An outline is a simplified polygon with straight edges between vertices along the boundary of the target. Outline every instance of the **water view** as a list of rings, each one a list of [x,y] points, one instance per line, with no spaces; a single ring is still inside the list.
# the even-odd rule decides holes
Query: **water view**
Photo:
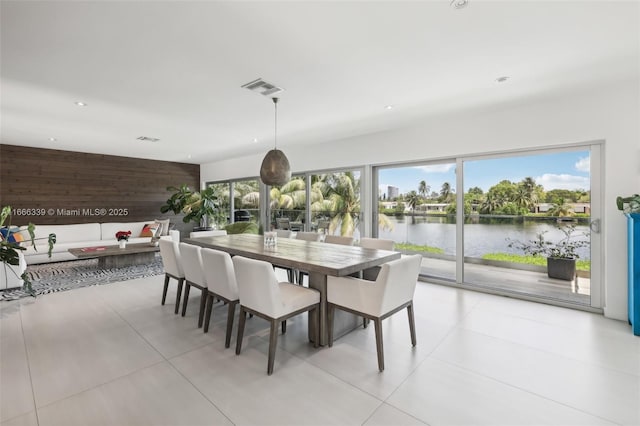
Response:
[[[545,238],[555,242],[563,238],[564,234],[557,228],[564,225],[556,223],[556,218],[545,220],[527,218],[507,219],[480,217],[476,219],[468,219],[464,226],[465,256],[479,258],[488,253],[500,253],[522,254],[522,252],[514,248],[509,248],[506,238],[523,241],[535,239],[537,234],[546,231]],[[455,217],[415,217],[415,223],[409,215],[401,217],[388,217],[393,229],[379,229],[379,238],[391,239],[397,242],[405,242],[418,245],[426,245],[443,249],[445,254],[455,256],[456,232]],[[588,224],[580,223],[573,223],[576,229],[575,235],[577,239],[590,240],[583,235],[589,232]],[[581,260],[590,260],[589,246],[577,250]]]

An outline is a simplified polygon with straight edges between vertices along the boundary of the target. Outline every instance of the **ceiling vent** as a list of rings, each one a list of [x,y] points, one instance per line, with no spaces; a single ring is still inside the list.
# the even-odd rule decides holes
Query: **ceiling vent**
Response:
[[[143,136],[141,136],[137,138],[137,140],[144,141],[154,142],[158,142],[160,140],[159,138],[155,138]]]
[[[245,84],[241,86],[241,87],[266,96],[270,96],[278,93],[283,91],[284,89],[277,86],[271,83],[269,83],[260,78]]]

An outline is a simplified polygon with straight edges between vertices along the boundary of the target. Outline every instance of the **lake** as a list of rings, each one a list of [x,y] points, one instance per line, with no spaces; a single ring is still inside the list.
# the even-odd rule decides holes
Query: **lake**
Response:
[[[558,224],[555,219],[547,220],[524,218],[499,218],[487,216],[468,220],[464,227],[464,236],[465,256],[472,257],[480,257],[484,254],[500,252],[518,254],[524,254],[519,250],[507,247],[506,237],[525,242],[536,238],[536,234],[546,231],[545,239],[556,242],[562,239],[564,235],[558,226],[566,226],[566,224]],[[418,245],[425,245],[442,248],[447,255],[455,255],[456,245],[456,229],[455,218],[428,216],[416,216],[414,224],[410,216],[398,217],[389,216],[389,219],[393,226],[392,230],[379,230],[378,238],[391,239],[397,242],[405,242]],[[588,225],[581,223],[576,225],[575,239],[590,240],[583,235],[589,232]],[[588,246],[577,250],[581,260],[590,260],[590,251]]]

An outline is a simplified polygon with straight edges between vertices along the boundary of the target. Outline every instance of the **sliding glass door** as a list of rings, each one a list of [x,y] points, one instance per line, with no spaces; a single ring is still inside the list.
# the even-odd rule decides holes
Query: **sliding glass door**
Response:
[[[378,192],[377,197],[377,238],[394,240],[396,250],[414,253],[422,253],[423,259],[422,275],[452,281],[456,279],[456,209],[455,205],[456,179],[454,162],[433,164],[426,163],[395,167],[377,167]]]
[[[600,187],[600,144],[590,144],[573,147],[487,156],[463,157],[446,162],[373,167],[374,180],[377,184],[377,209],[373,231],[374,237],[394,239],[397,250],[410,253],[421,253],[424,259],[421,275],[425,278],[565,305],[601,308],[602,304],[600,276],[601,245],[599,232],[601,212]]]
[[[591,298],[591,156],[589,148],[473,159],[463,161],[465,217],[463,233],[464,239],[464,282],[472,285],[567,303],[591,306]],[[560,265],[560,273],[555,273],[555,262]]]

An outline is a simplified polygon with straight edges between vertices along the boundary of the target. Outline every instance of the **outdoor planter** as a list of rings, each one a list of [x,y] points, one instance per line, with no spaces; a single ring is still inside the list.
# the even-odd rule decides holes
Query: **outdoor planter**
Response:
[[[571,281],[575,278],[576,274],[576,259],[557,258],[549,257],[547,259],[547,269],[548,277],[563,280]]]

